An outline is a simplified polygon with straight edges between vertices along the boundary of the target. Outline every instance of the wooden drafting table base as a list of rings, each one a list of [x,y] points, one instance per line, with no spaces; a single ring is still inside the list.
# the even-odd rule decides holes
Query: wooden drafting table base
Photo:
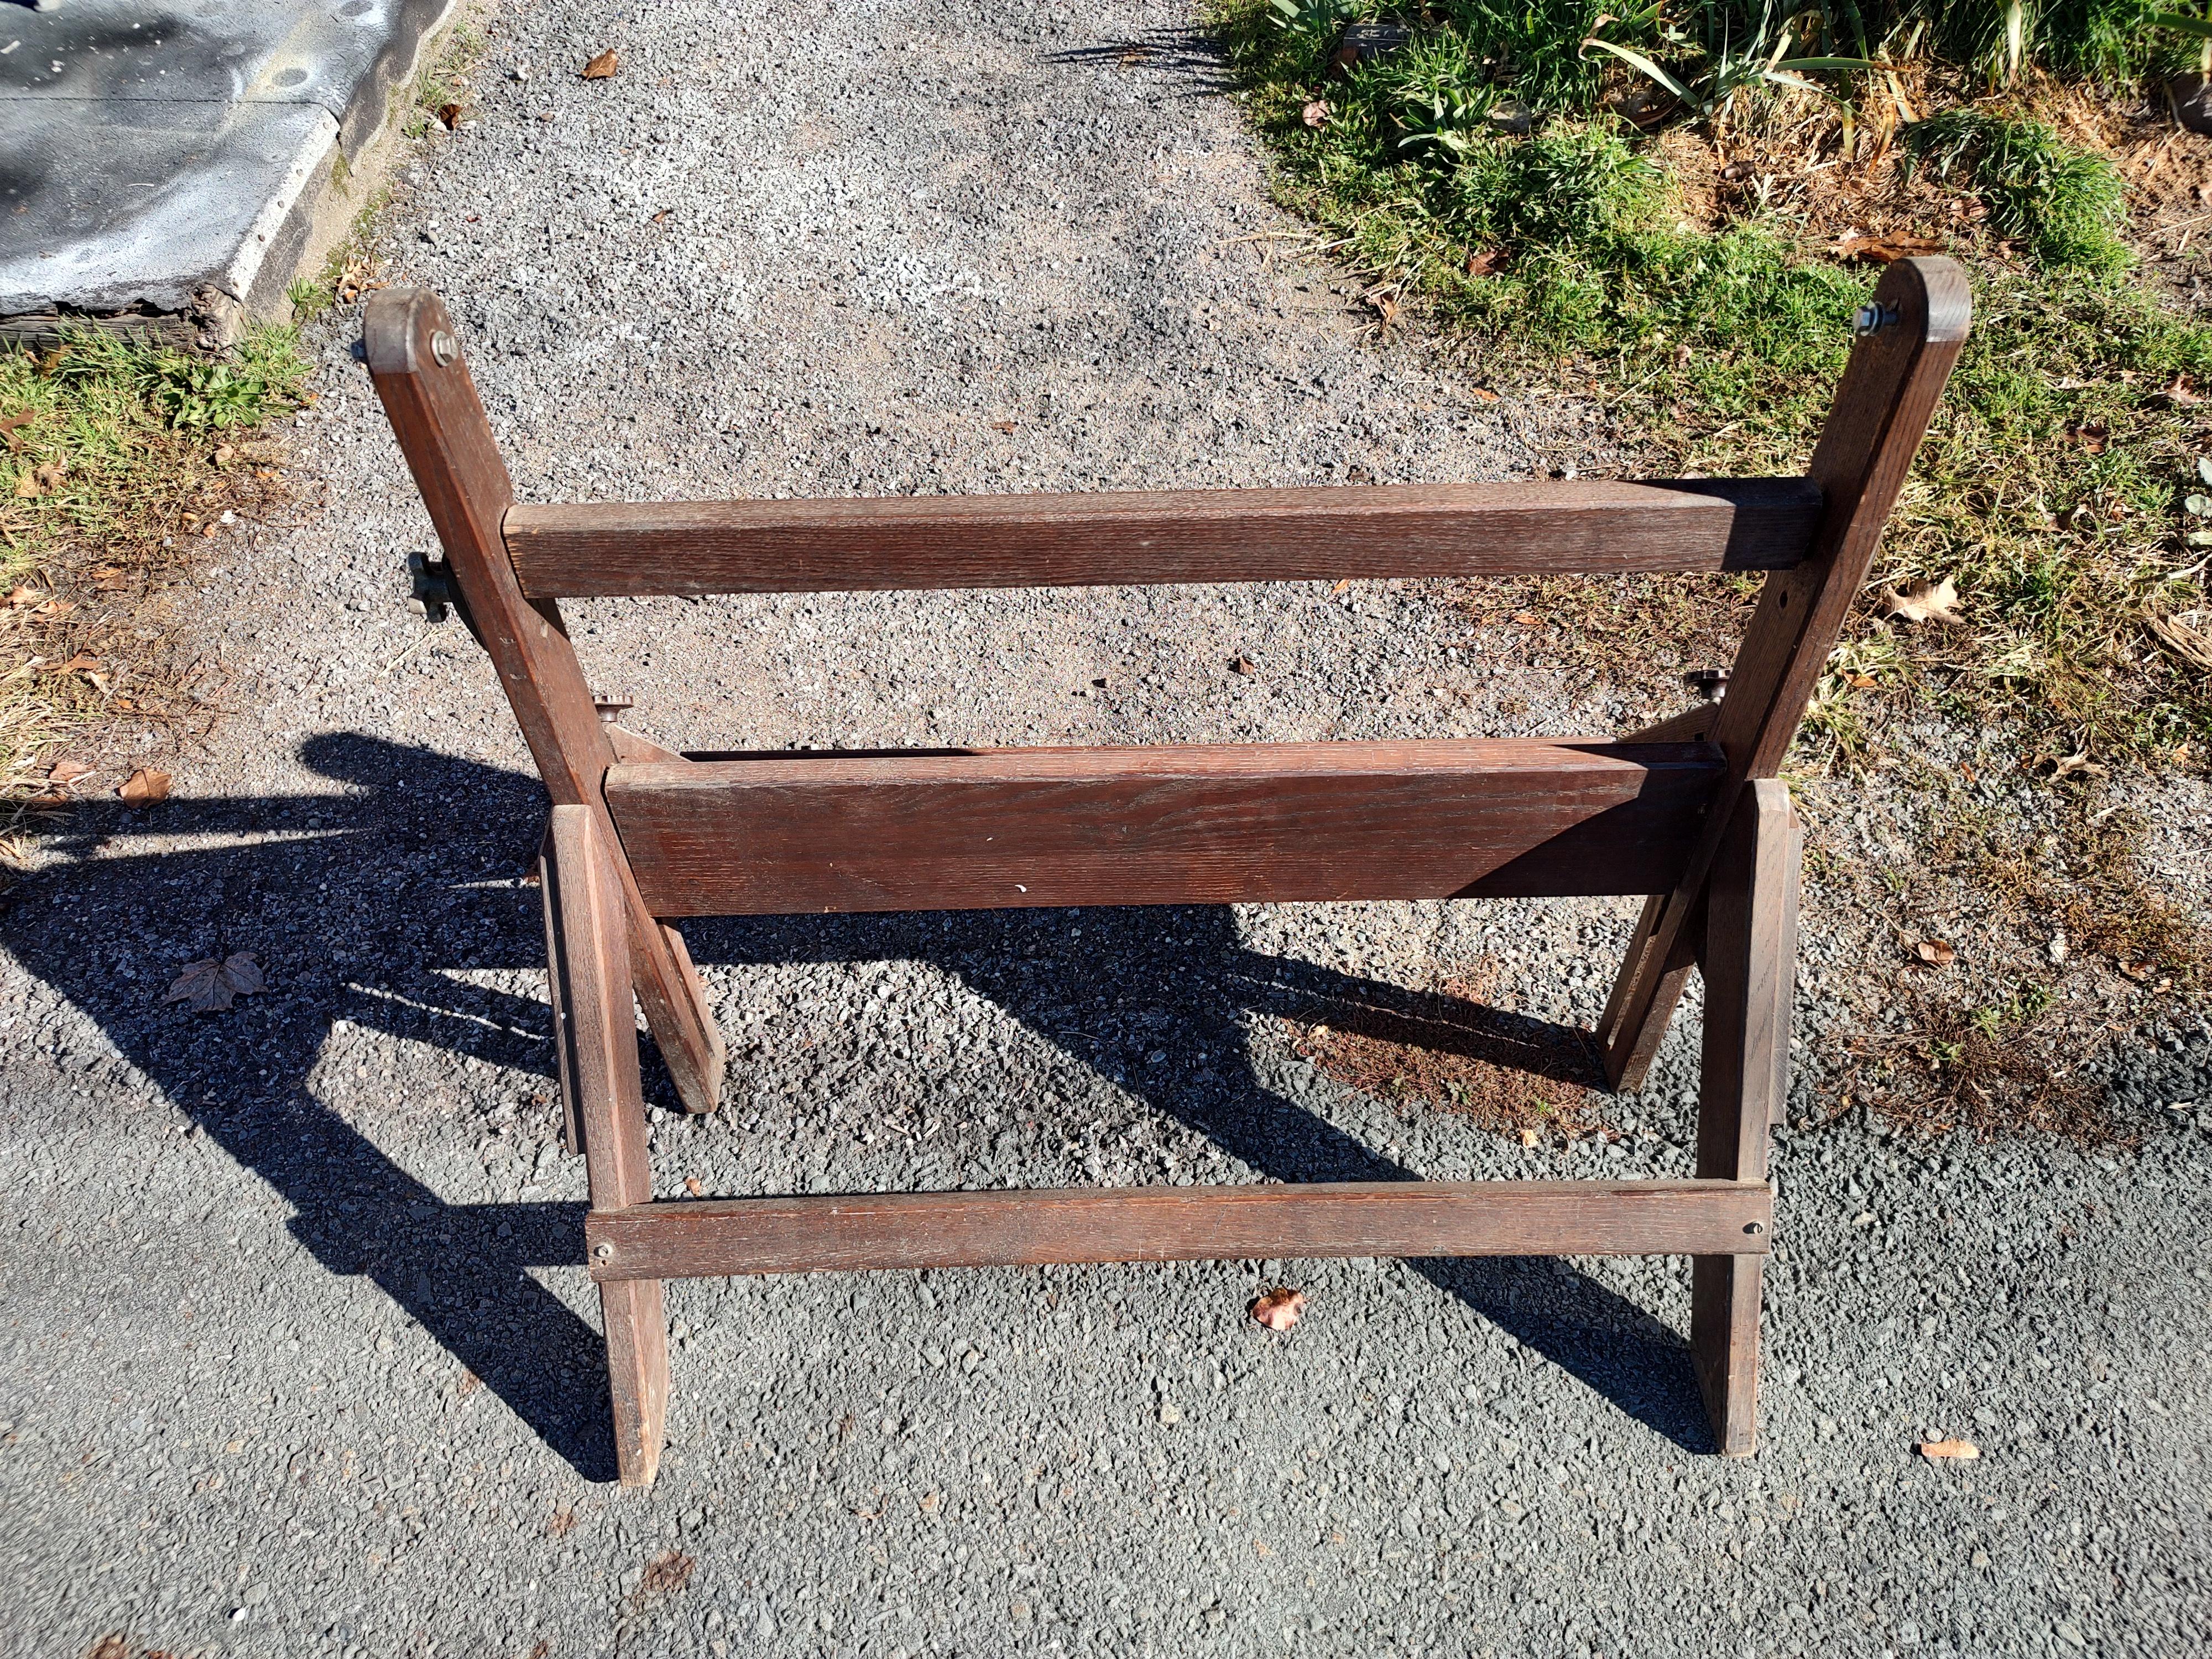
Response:
[[[435,578],[489,657],[553,805],[541,877],[567,1136],[589,1166],[588,1261],[602,1294],[620,1475],[649,1483],[658,1462],[669,1381],[662,1283],[688,1275],[926,1267],[1341,1255],[1685,1254],[1692,1257],[1692,1357],[1722,1452],[1753,1448],[1761,1263],[1772,1242],[1766,1149],[1785,1095],[1798,881],[1798,837],[1779,769],[1968,328],[1966,279],[1949,260],[1903,259],[1887,266],[1870,301],[1806,477],[764,502],[517,504],[449,316],[427,290],[383,290],[365,308],[365,358],[446,556]],[[1689,1181],[1342,1184],[653,1200],[647,1164],[634,994],[686,1109],[715,1108],[726,1054],[675,920],[701,915],[1576,895],[1647,897],[1596,1036],[1613,1086],[1638,1087],[1693,968],[1706,983],[1697,1160]],[[561,617],[563,597],[1629,572],[1764,572],[1723,701],[1625,737],[689,757],[602,721]]]

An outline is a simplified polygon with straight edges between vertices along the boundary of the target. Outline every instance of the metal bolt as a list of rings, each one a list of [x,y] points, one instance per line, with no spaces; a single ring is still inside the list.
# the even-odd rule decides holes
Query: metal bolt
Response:
[[[1729,671],[1716,669],[1703,669],[1691,672],[1684,676],[1685,684],[1707,702],[1717,702],[1722,699],[1729,678]]]
[[[611,1259],[614,1252],[614,1246],[610,1243],[602,1242],[596,1246],[593,1253],[596,1258],[604,1261]]]
[[[1757,1237],[1764,1234],[1766,1230],[1765,1224],[1760,1221],[1755,1220],[1746,1223],[1743,1231],[1747,1236]],[[609,1247],[602,1246],[602,1251]]]
[[[434,361],[440,368],[452,365],[459,356],[458,342],[449,331],[440,330],[434,331],[431,340],[431,351]]]
[[[617,696],[595,696],[593,700],[595,711],[602,722],[610,723],[618,722],[622,715],[635,707],[631,700]]]
[[[1899,312],[1895,306],[1879,304],[1870,301],[1859,307],[1854,317],[1853,331],[1856,337],[1865,337],[1899,320]]]

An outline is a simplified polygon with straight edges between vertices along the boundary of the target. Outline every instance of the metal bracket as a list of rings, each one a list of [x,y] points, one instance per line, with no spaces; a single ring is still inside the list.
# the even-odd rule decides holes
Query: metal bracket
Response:
[[[449,610],[460,608],[459,591],[449,565],[417,551],[407,554],[407,568],[410,580],[410,609],[434,624],[444,622]]]
[[[1729,677],[1729,671],[1708,668],[1689,672],[1682,677],[1686,684],[1708,703],[1718,702],[1723,696]]]

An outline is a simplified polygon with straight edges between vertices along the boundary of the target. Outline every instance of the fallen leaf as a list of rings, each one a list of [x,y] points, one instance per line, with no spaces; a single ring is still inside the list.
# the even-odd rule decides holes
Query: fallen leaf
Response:
[[[33,472],[27,471],[17,477],[14,488],[14,495],[19,498],[34,498],[40,492]]]
[[[71,759],[63,759],[53,763],[46,775],[49,780],[58,784],[67,785],[92,774],[94,769],[90,764]]]
[[[700,1197],[703,1190],[703,1184],[698,1176],[686,1176],[684,1184],[688,1193],[694,1198]]]
[[[1540,1137],[1537,1130],[1531,1128],[1524,1128],[1520,1133],[1520,1140],[1524,1148],[1534,1148],[1539,1145]]]
[[[665,222],[672,216],[672,210],[662,210],[653,215],[651,222],[657,224]]]
[[[589,79],[610,78],[615,75],[618,67],[618,56],[615,49],[610,48],[592,58],[580,70],[581,78]]]
[[[47,462],[35,468],[32,475],[39,489],[48,490],[58,489],[68,471],[65,463],[58,460]]]
[[[2165,617],[2146,611],[2145,623],[2159,642],[2184,661],[2202,671],[2212,672],[2212,633],[2174,617]]]
[[[227,465],[235,454],[234,447],[226,444],[217,445],[212,454],[212,463],[219,468]]]
[[[42,592],[27,586],[20,586],[10,593],[8,602],[11,608],[21,608],[40,604],[45,597]]]
[[[2053,781],[2077,774],[2091,777],[2102,777],[2107,775],[2107,769],[2090,759],[2086,748],[2069,757],[2054,758],[2051,762]]]
[[[240,952],[223,959],[210,958],[187,964],[164,998],[165,1002],[186,1001],[194,1012],[228,1010],[235,995],[258,993],[264,988],[264,981],[253,954]]]
[[[441,124],[449,131],[456,129],[459,125],[464,116],[464,107],[457,102],[449,102],[438,106],[437,114]]]
[[[167,798],[171,789],[172,777],[165,772],[142,768],[133,772],[115,793],[128,805],[135,808],[144,806]]]
[[[1501,394],[1492,389],[1480,387],[1468,388],[1470,396],[1481,402],[1493,403],[1500,400]]]
[[[1923,939],[1914,946],[1916,956],[1923,963],[1939,967],[1952,965],[1955,959],[1955,951],[1953,945],[1943,940]]]
[[[1310,129],[1320,129],[1327,125],[1332,115],[1331,106],[1325,100],[1310,100],[1304,105],[1302,111],[1302,119],[1304,125]]]
[[[1012,420],[1000,420],[990,422],[992,428],[1004,434],[1010,434],[1016,431],[1018,423]]]
[[[1981,1455],[1977,1446],[1970,1441],[1960,1438],[1922,1442],[1917,1449],[1923,1456],[1931,1460],[1945,1459],[1967,1461],[1978,1460]]]
[[[1515,613],[1510,618],[1511,622],[1518,625],[1528,627],[1540,626],[1542,619],[1535,614],[1528,612]]]
[[[1942,623],[1954,623],[1964,620],[1957,612],[1958,597],[1954,579],[1948,575],[1937,582],[1922,579],[1909,583],[1902,589],[1887,587],[1881,597],[1881,613],[1886,617],[1913,623],[1933,621]]]
[[[686,1586],[696,1565],[696,1559],[676,1551],[670,1551],[648,1562],[640,1588],[645,1594],[665,1594],[682,1589]]]
[[[1304,1291],[1286,1287],[1278,1287],[1261,1295],[1250,1304],[1249,1314],[1255,1322],[1272,1331],[1286,1333],[1298,1322],[1306,1307],[1307,1298]]]
[[[2103,422],[2070,422],[2066,429],[2067,436],[2081,444],[2086,453],[2094,455],[2105,453],[2109,440],[2109,425]]]
[[[1239,654],[1232,659],[1229,665],[1231,672],[1242,675],[1250,675],[1256,672],[1255,665],[1245,656]]]
[[[1486,276],[1495,274],[1505,264],[1505,255],[1497,248],[1476,251],[1469,255],[1466,264],[1466,274],[1470,276]]]

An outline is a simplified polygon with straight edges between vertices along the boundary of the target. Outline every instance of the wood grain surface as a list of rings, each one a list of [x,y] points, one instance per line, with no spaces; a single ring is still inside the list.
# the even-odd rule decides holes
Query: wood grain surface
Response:
[[[1608,481],[710,502],[516,505],[504,519],[505,542],[523,592],[531,598],[1182,583],[1553,573],[1783,569],[1804,558],[1821,515],[1820,491],[1805,478],[1628,482]]]
[[[822,757],[615,767],[607,775],[605,797],[645,900],[658,915],[684,915],[1665,891],[1674,883],[1720,768],[1710,746],[1509,740],[1018,750],[901,757]]]
[[[586,1231],[594,1279],[612,1280],[860,1269],[1290,1257],[1690,1254],[1765,1249],[1771,1237],[1770,1192],[1763,1183],[1680,1180],[1601,1182],[1375,1182],[856,1194],[665,1201],[588,1215]]]

